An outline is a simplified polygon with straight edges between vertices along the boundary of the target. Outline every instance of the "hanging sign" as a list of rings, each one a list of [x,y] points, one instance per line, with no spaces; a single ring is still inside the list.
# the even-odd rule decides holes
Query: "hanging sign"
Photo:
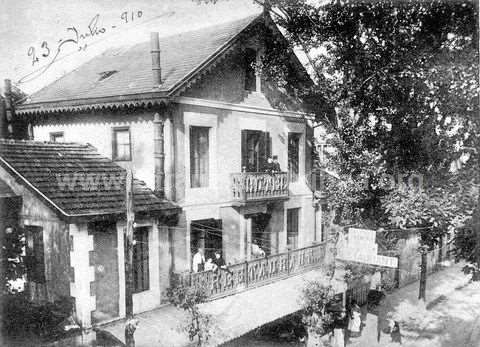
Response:
[[[395,257],[390,257],[376,254],[378,253],[378,246],[376,243],[376,230],[350,228],[346,238],[341,236],[337,245],[337,259],[345,261],[350,261],[385,267],[398,268],[398,259]]]

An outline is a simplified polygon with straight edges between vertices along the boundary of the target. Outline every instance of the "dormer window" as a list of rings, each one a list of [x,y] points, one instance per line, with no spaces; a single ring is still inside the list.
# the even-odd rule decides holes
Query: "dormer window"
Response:
[[[245,91],[257,91],[257,76],[255,71],[255,67],[257,60],[257,51],[251,48],[247,48],[245,51]]]
[[[111,71],[106,71],[99,73],[100,77],[99,77],[98,81],[102,81],[110,77],[114,74],[118,72],[117,70],[109,70]]]

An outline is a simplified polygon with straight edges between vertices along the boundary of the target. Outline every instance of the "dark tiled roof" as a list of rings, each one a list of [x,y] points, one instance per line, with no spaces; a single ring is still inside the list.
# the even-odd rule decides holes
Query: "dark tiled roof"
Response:
[[[86,99],[157,92],[169,92],[193,73],[218,51],[224,47],[259,16],[255,15],[238,20],[194,31],[187,32],[168,37],[160,38],[162,81],[160,88],[153,89],[150,42],[143,42],[130,47],[111,49],[93,59],[44,88],[30,96],[29,100],[21,106],[28,108],[28,104],[47,103],[54,101]],[[105,76],[112,72],[108,77],[101,79],[101,75]]]
[[[125,185],[126,171],[109,159],[102,156],[92,146],[73,143],[62,143],[23,141],[0,140],[0,165],[18,177],[28,182],[22,182],[31,189],[42,196],[50,204],[66,216],[99,215],[112,214],[125,212]],[[141,181],[134,179],[134,212],[160,211],[179,208],[169,201],[160,199]]]

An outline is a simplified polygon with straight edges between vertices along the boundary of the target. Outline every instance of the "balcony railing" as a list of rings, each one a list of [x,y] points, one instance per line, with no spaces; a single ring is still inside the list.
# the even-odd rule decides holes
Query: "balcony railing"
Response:
[[[187,273],[177,274],[179,283],[185,286],[201,288],[206,292],[207,297],[213,299],[229,295],[258,286],[264,285],[277,280],[296,275],[314,268],[321,267],[324,263],[326,249],[325,243],[278,254],[228,266],[228,271],[220,269],[216,271],[207,271],[195,273]]]
[[[284,198],[288,197],[289,186],[288,173],[286,172],[273,173],[253,172],[254,173],[245,172],[241,173],[235,173],[231,174],[231,178],[233,198],[234,201],[244,202],[251,201],[275,199]]]

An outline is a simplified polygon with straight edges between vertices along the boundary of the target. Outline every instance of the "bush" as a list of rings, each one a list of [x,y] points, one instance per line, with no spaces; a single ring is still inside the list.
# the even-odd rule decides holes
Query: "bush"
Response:
[[[43,337],[57,337],[64,332],[58,327],[62,322],[72,314],[73,306],[72,300],[67,297],[60,298],[53,303],[49,302],[41,305],[32,303],[27,299],[26,295],[22,293],[16,294],[8,294],[3,296],[2,300],[3,304],[2,321],[3,332],[7,335],[17,335],[30,332]]]

